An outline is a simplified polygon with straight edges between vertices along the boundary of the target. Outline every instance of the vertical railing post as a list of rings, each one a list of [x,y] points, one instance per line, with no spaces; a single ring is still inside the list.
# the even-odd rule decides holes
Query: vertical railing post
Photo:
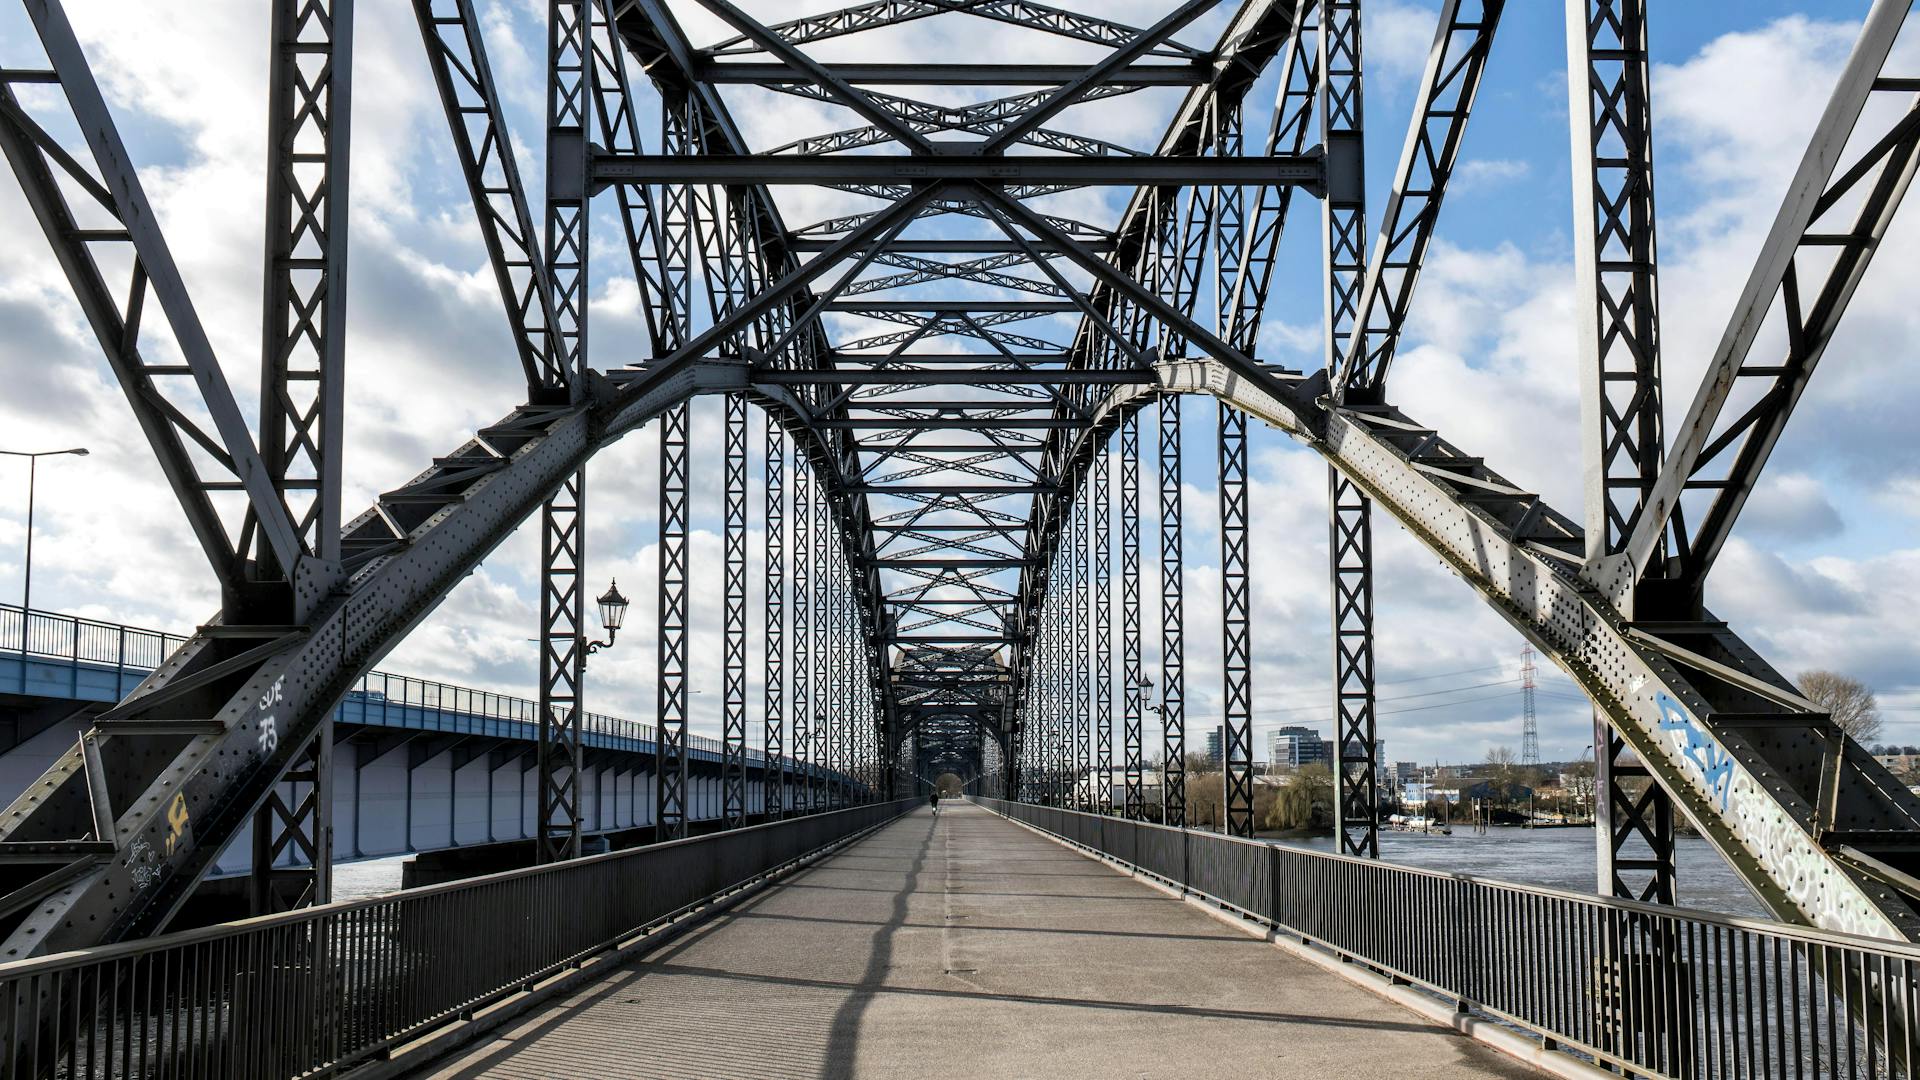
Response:
[[[784,481],[787,443],[779,426],[770,413],[765,415],[764,480],[765,510],[764,532],[765,592],[763,609],[764,645],[763,808],[766,820],[777,820],[783,815],[787,772],[784,743],[785,621],[785,514]]]
[[[793,799],[796,810],[802,814],[812,812],[810,771],[813,692],[811,679],[812,617],[812,477],[810,460],[796,447],[793,470],[791,619],[792,623],[792,697],[791,701],[792,755],[795,767]]]
[[[308,557],[285,567],[264,535],[257,536],[255,573],[263,580],[288,579],[296,619],[327,595],[339,572],[348,236],[348,163],[350,142],[353,0],[272,0],[271,34],[262,355],[258,443],[261,461]]]
[[[548,0],[549,26],[547,60],[545,253],[552,318],[542,387],[535,390],[557,400],[581,400],[587,392],[589,248],[590,209],[587,175],[591,149],[590,110],[591,0]]]
[[[1121,623],[1123,757],[1125,774],[1124,815],[1129,821],[1140,821],[1144,812],[1143,714],[1144,701],[1141,612],[1141,531],[1139,453],[1139,413],[1133,410],[1122,419],[1120,435],[1121,563],[1122,618]]]
[[[1248,517],[1247,432],[1246,415],[1223,401],[1218,408],[1219,491],[1221,526],[1223,724],[1221,762],[1226,787],[1224,816],[1227,832],[1234,836],[1251,837],[1257,827],[1253,819],[1252,659]]]
[[[813,776],[810,791],[810,805],[817,812],[829,808],[831,760],[828,755],[830,712],[835,706],[830,675],[831,629],[829,606],[833,586],[829,527],[831,493],[827,486],[828,472],[816,473],[815,495],[810,524],[813,530],[814,582],[811,598],[814,606],[812,626],[815,637],[812,653],[814,662],[813,679],[816,690],[812,728],[813,745],[812,750]]]
[[[585,535],[585,469],[576,470],[542,505],[541,684],[536,752],[538,784],[536,860],[555,863],[576,857],[580,851],[580,804],[582,684],[584,662],[582,573]],[[384,682],[383,717],[393,704],[392,683]],[[406,693],[407,680],[401,679],[402,695]],[[401,701],[403,717],[408,703]]]
[[[656,756],[658,764],[656,839],[664,841],[685,837],[689,812],[687,735],[690,506],[690,405],[685,400],[663,412],[660,421],[659,459],[657,697],[657,729]]]
[[[1333,636],[1333,704],[1335,720],[1335,829],[1342,853],[1377,858],[1378,783],[1372,598],[1371,499],[1336,469],[1328,466],[1329,567]],[[1327,371],[1337,372],[1357,326],[1359,300],[1367,269],[1362,26],[1359,0],[1327,0],[1322,5],[1319,45],[1317,109],[1323,144],[1328,148],[1329,194],[1323,205],[1323,244],[1326,263],[1324,316]]]
[[[1092,597],[1094,620],[1092,649],[1094,654],[1094,684],[1095,768],[1099,786],[1095,810],[1104,815],[1112,815],[1113,740],[1112,719],[1113,632],[1111,602],[1111,450],[1104,442],[1098,449],[1092,472],[1091,498],[1093,503],[1092,538],[1094,543]]]
[[[746,764],[747,565],[747,407],[745,393],[733,392],[724,396],[723,624],[722,753],[722,813],[724,829],[744,826],[748,807]]]
[[[1576,337],[1581,350],[1581,424],[1588,576],[1614,573],[1660,473],[1663,451],[1649,65],[1645,0],[1566,0],[1576,282]],[[1593,712],[1598,888],[1612,895],[1672,904],[1675,895],[1672,803],[1597,708]],[[1649,850],[1645,857],[1621,854],[1643,845]],[[1639,781],[1640,792],[1621,782],[1629,778]]]
[[[1072,617],[1072,715],[1074,751],[1073,756],[1073,809],[1081,811],[1096,809],[1091,798],[1092,755],[1091,738],[1091,647],[1089,614],[1090,584],[1088,549],[1088,506],[1090,491],[1084,487],[1073,503],[1070,549],[1073,561],[1070,596]]]
[[[1181,423],[1179,395],[1167,394],[1159,399],[1160,562],[1161,566],[1161,659],[1162,669],[1160,713],[1163,726],[1163,822],[1178,827],[1185,827],[1185,773],[1183,541],[1181,473]]]
[[[1378,858],[1378,760],[1376,727],[1370,498],[1336,469],[1329,469],[1330,526],[1329,531],[1336,733],[1336,773],[1335,826],[1342,854]]]

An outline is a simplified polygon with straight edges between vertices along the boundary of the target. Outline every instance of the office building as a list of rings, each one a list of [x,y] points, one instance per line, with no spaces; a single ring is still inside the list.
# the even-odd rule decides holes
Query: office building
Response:
[[[1305,764],[1330,761],[1332,747],[1321,736],[1317,729],[1291,724],[1268,733],[1268,759],[1277,767],[1297,767]]]

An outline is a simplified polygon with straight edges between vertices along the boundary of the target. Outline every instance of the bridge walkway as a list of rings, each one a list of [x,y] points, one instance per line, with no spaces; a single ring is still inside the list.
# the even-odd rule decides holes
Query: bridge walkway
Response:
[[[428,1070],[434,1077],[984,1077],[1393,1076],[1397,1080],[1542,1074],[1210,917],[1186,903],[975,806],[949,804],[936,819],[924,808],[703,925],[677,941]]]

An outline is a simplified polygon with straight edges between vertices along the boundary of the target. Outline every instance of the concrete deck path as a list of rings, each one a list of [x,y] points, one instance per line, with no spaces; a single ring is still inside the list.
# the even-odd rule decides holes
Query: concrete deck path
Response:
[[[1230,927],[1170,896],[975,806],[948,804],[936,818],[924,808],[725,912],[667,946],[435,1067],[435,1077],[780,1077],[1022,1078],[1207,1077],[1530,1077],[1542,1074]]]

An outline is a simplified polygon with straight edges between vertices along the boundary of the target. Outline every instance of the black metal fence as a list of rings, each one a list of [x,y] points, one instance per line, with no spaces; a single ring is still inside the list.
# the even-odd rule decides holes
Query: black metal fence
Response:
[[[1866,1080],[1911,1076],[1920,1006],[1920,946],[1436,872],[1098,815],[982,798],[978,804],[1221,903],[1339,955],[1541,1036],[1548,1048],[1568,1049],[1638,1076]]]
[[[707,900],[912,809],[919,801],[903,799],[566,862],[0,966],[0,1075],[28,1077],[290,1077],[338,1071],[521,990]]]

